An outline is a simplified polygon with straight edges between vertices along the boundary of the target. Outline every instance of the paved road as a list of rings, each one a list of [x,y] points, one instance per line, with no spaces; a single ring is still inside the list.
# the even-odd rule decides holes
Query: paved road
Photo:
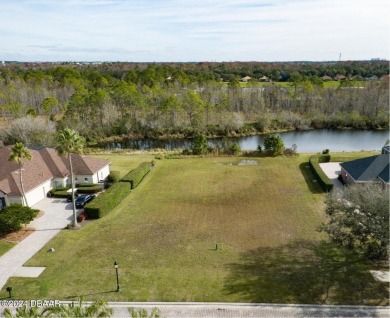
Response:
[[[32,207],[44,211],[44,215],[36,219],[28,225],[33,227],[37,230],[0,257],[0,290],[3,288],[8,279],[20,270],[24,263],[34,255],[62,229],[72,220],[72,208],[71,204],[67,204],[64,199],[46,198]]]

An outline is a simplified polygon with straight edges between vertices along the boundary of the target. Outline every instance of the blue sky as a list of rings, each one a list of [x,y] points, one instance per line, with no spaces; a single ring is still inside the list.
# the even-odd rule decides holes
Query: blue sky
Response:
[[[364,60],[374,58],[390,59],[390,20],[388,16],[390,5],[388,0],[200,0],[4,0],[0,0],[0,60],[39,61],[113,61],[154,62],[175,61],[179,62],[202,61],[321,61],[338,60],[341,52],[341,60]]]

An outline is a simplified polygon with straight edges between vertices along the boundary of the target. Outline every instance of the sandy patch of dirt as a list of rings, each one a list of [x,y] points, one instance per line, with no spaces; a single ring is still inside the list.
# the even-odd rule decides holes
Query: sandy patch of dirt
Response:
[[[22,227],[20,230],[6,234],[6,235],[0,237],[0,239],[6,242],[13,243],[18,243],[22,241],[36,230],[34,228],[27,226],[26,227]],[[44,215],[44,212],[43,211],[39,211],[36,217],[37,218],[39,218]]]
[[[35,231],[35,228],[27,227],[23,227],[23,228],[18,231],[17,231],[10,233],[7,234],[1,237],[2,240],[6,242],[13,243],[18,243],[25,239],[25,238],[31,234]]]

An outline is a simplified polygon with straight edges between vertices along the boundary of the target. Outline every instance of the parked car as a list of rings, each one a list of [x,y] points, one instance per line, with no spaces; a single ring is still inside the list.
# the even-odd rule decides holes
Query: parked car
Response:
[[[97,195],[89,194],[85,194],[78,196],[76,200],[75,201],[76,208],[81,208],[85,206],[88,203],[93,200],[96,196]]]

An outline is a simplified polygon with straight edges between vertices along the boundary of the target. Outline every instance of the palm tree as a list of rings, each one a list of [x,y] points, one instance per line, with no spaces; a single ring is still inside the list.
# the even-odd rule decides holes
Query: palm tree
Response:
[[[28,149],[29,148],[26,148],[22,142],[17,142],[11,149],[10,158],[7,160],[17,162],[19,166],[19,173],[20,183],[22,194],[22,204],[28,206],[27,199],[25,193],[23,182],[22,167],[22,159],[24,158],[29,160],[31,159],[31,155]]]
[[[79,299],[78,304],[72,303],[68,305],[54,306],[46,308],[43,312],[45,317],[67,318],[74,317],[111,317],[113,313],[113,309],[108,307],[106,302],[102,300],[98,300],[94,302],[88,306],[84,305],[82,299]]]
[[[3,312],[4,317],[7,318],[19,318],[21,317],[26,318],[30,317],[32,318],[36,318],[45,317],[42,313],[42,309],[38,307],[34,307],[22,306],[24,307],[19,307],[17,308],[15,313],[12,312],[9,308],[5,308]]]
[[[79,154],[82,152],[84,144],[84,139],[75,131],[68,128],[63,129],[65,130],[59,131],[57,138],[57,145],[56,149],[59,155],[64,155],[68,157],[70,169],[71,180],[72,194],[73,216],[73,220],[72,225],[74,228],[77,227],[77,219],[74,195],[75,188],[72,161],[72,154]]]
[[[128,313],[129,312],[132,318],[160,318],[161,316],[161,314],[158,308],[154,307],[150,313],[149,315],[148,312],[146,309],[142,308],[136,309],[132,307],[131,307],[129,308],[128,309]]]
[[[113,309],[108,307],[106,302],[101,300],[96,301],[89,305],[83,305],[83,301],[80,299],[77,304],[73,303],[67,305],[63,304],[59,306],[37,307],[27,307],[29,306],[17,307],[16,312],[12,312],[8,307],[3,312],[4,318],[29,318],[27,317],[35,318],[52,317],[58,318],[101,317],[111,317],[113,314]]]

